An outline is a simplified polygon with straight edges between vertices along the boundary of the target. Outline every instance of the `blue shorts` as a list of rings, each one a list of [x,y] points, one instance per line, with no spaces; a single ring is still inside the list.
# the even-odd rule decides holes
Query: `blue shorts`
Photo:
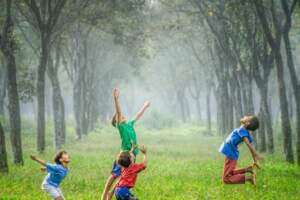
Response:
[[[116,178],[121,176],[121,166],[118,165],[116,161],[114,161],[112,168],[111,174],[115,177],[116,177]]]
[[[42,184],[42,190],[43,190],[49,194],[50,195],[52,199],[57,199],[55,198],[62,197],[60,198],[64,199],[64,197],[61,190],[60,189],[60,188],[52,186],[53,185],[47,184]]]
[[[117,187],[115,190],[115,196],[117,200],[138,200],[138,198],[137,198],[131,193],[129,188],[125,187]]]

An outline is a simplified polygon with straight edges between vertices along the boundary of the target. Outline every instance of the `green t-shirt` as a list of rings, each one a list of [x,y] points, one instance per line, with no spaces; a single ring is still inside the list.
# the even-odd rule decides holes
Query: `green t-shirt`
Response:
[[[130,151],[131,149],[131,142],[132,140],[134,144],[137,145],[137,139],[136,134],[134,128],[135,121],[133,120],[126,122],[122,122],[117,125],[117,127],[119,131],[121,139],[121,149],[124,151]],[[139,153],[139,150],[136,148],[133,153],[136,155]]]

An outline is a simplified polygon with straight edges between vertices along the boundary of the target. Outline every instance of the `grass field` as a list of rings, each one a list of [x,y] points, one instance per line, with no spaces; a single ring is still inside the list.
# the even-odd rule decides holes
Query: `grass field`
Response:
[[[262,168],[258,173],[258,183],[256,187],[250,184],[242,185],[223,185],[221,181],[223,162],[223,156],[217,152],[222,139],[217,137],[204,136],[202,128],[191,125],[181,125],[177,127],[160,130],[148,130],[138,126],[137,130],[140,144],[144,144],[148,147],[149,161],[149,167],[139,176],[134,193],[142,200],[175,200],[244,199],[271,200],[276,199],[281,200],[300,199],[300,168],[293,165],[289,165],[284,162],[282,157],[277,154],[270,156],[265,156],[265,160],[262,164]],[[65,148],[71,156],[70,174],[63,182],[61,187],[67,200],[94,200],[99,199],[106,179],[110,172],[112,163],[119,150],[119,136],[115,129],[108,127],[102,127],[91,133],[80,142],[74,140],[73,129],[68,130],[69,135],[67,144]],[[40,186],[45,174],[39,170],[39,166],[28,158],[31,153],[35,153],[35,137],[29,133],[24,133],[24,145],[25,166],[17,167],[10,164],[10,173],[6,175],[0,175],[0,200],[16,199],[25,200],[37,200],[50,199],[47,194],[43,193]],[[51,138],[48,133],[46,153],[38,156],[50,162],[54,153]],[[240,167],[251,164],[251,157],[243,144],[241,151]],[[138,156],[139,161],[143,156]]]

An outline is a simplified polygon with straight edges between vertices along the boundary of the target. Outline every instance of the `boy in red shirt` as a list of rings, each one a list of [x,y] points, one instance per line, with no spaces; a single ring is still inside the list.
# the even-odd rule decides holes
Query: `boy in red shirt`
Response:
[[[117,159],[117,163],[122,167],[121,177],[115,188],[115,195],[117,200],[139,200],[131,193],[130,189],[134,187],[137,179],[138,173],[142,171],[146,168],[147,162],[147,151],[145,147],[144,147],[139,150],[144,154],[144,159],[143,163],[134,163],[135,157],[133,153],[132,152],[134,151],[125,151],[120,153]]]

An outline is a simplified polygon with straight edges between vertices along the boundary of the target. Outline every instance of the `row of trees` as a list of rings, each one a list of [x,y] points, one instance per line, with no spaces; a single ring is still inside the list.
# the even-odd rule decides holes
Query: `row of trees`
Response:
[[[295,0],[220,0],[204,1],[200,0],[182,1],[173,1],[161,0],[153,1],[119,0],[113,1],[99,0],[77,1],[27,0],[19,1],[7,0],[0,2],[0,6],[6,10],[0,14],[1,31],[0,36],[0,115],[9,118],[9,129],[2,129],[0,123],[0,168],[6,171],[7,167],[4,130],[9,130],[14,163],[23,165],[22,150],[21,109],[23,102],[32,102],[36,108],[36,145],[39,152],[45,152],[46,130],[46,91],[51,91],[52,113],[54,128],[54,144],[56,149],[60,149],[66,142],[66,107],[70,107],[65,95],[71,94],[72,110],[77,139],[81,138],[94,128],[98,119],[106,120],[112,111],[110,100],[110,94],[113,87],[122,81],[132,86],[137,77],[143,81],[138,81],[138,87],[148,89],[161,103],[157,105],[158,109],[184,121],[188,121],[194,117],[200,122],[206,119],[208,132],[212,134],[212,128],[215,121],[219,135],[225,135],[238,125],[239,118],[248,113],[258,113],[261,120],[261,127],[257,136],[258,143],[257,148],[262,152],[274,153],[274,125],[280,120],[284,152],[287,162],[294,162],[293,144],[297,146],[297,163],[300,164],[300,86],[294,45],[296,37],[290,33],[298,31],[294,24],[298,24],[299,1]],[[296,124],[295,135],[292,130],[292,124]],[[280,111],[280,119],[274,115]]]
[[[208,128],[211,123],[210,98],[212,91],[216,101],[215,106],[218,131],[221,135],[227,134],[237,125],[241,116],[258,112],[261,123],[261,127],[257,136],[258,144],[257,148],[262,152],[274,153],[274,114],[278,108],[274,100],[279,100],[281,131],[283,138],[283,149],[287,162],[294,163],[293,147],[296,143],[297,163],[300,164],[299,101],[299,71],[294,61],[298,57],[294,55],[292,42],[296,37],[291,35],[291,31],[297,33],[297,28],[293,28],[293,24],[299,23],[299,0],[266,0],[232,1],[223,0],[211,1],[194,0],[189,2],[183,1],[170,2],[162,0],[159,4],[165,7],[161,11],[169,10],[168,14],[162,14],[167,20],[167,32],[173,32],[172,42],[167,43],[170,52],[175,52],[167,62],[172,66],[176,64],[168,74],[175,84],[173,89],[178,97],[179,112],[184,120],[189,112],[189,103],[186,99],[189,91],[191,99],[198,99],[205,96],[201,92],[206,94],[206,101]],[[293,138],[292,124],[296,124],[295,139]],[[197,72],[191,65],[196,65]],[[174,72],[170,73],[172,71],[177,71],[179,75]]]
[[[5,12],[1,12],[0,18],[1,26],[0,43],[1,53],[0,57],[1,63],[1,84],[0,88],[1,94],[0,100],[1,110],[1,116],[5,117],[6,90],[9,115],[9,127],[14,163],[23,165],[21,127],[21,120],[20,105],[23,98],[27,101],[36,102],[37,113],[36,118],[37,122],[36,137],[37,151],[41,153],[45,151],[46,131],[45,108],[46,88],[51,87],[54,131],[54,144],[56,149],[60,149],[66,142],[66,136],[64,92],[61,86],[62,72],[68,79],[63,81],[64,84],[68,83],[73,89],[74,115],[77,139],[81,139],[82,135],[86,135],[94,126],[101,110],[107,113],[107,105],[110,95],[103,99],[104,105],[98,102],[101,96],[112,90],[114,74],[118,71],[123,72],[125,78],[129,65],[124,64],[120,66],[108,68],[109,60],[114,56],[106,55],[112,48],[114,55],[125,58],[127,62],[137,59],[133,56],[142,45],[141,34],[131,34],[135,32],[140,32],[142,19],[140,18],[143,1],[98,1],[94,0],[84,1],[71,1],[65,0],[59,1],[45,0],[41,1],[31,0],[17,1],[7,0],[0,3]],[[1,170],[7,171],[7,162],[5,146],[5,134],[0,123]],[[117,55],[127,50],[128,55]],[[48,87],[46,80],[51,84]],[[25,78],[21,76],[25,73]]]

